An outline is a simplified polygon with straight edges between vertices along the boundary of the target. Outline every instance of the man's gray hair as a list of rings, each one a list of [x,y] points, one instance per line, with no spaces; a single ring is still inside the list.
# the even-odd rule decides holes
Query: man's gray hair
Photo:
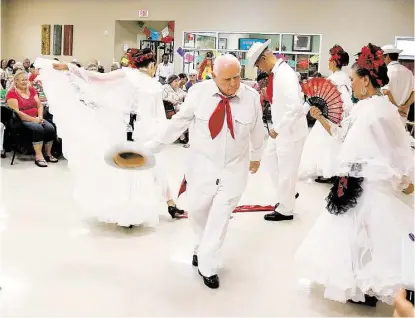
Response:
[[[241,66],[239,60],[234,56],[230,54],[225,54],[218,57],[214,60],[213,73],[215,73],[217,76],[221,69],[230,64],[236,64],[239,66],[239,70],[241,70]]]

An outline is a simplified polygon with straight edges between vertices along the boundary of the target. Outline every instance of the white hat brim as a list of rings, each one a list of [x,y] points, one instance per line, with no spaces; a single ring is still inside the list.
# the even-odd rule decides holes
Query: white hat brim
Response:
[[[248,67],[252,67],[251,68],[255,67],[255,63],[256,63],[259,57],[271,43],[271,39],[270,39],[265,42],[261,44],[261,45],[252,55],[249,59],[248,62]]]
[[[112,147],[107,150],[104,156],[104,159],[107,164],[115,168],[126,170],[145,170],[153,168],[156,164],[156,160],[154,154],[147,148],[138,142],[126,141],[126,142]],[[143,166],[137,167],[132,168],[122,167],[117,164],[114,160],[114,156],[120,153],[135,153],[139,154],[144,157],[145,162]]]
[[[383,51],[383,54],[395,54],[393,53],[399,54],[403,52],[403,50],[397,49],[387,49]]]

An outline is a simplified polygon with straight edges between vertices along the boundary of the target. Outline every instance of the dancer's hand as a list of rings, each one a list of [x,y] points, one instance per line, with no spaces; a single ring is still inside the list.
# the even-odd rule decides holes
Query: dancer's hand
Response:
[[[274,129],[270,129],[269,132],[269,136],[274,139],[278,136],[278,132],[277,134]]]
[[[411,302],[409,302],[406,298],[406,290],[402,289],[396,294],[394,302],[394,317],[414,317],[415,315],[414,307]]]
[[[249,170],[251,174],[255,174],[258,170],[260,166],[260,161],[250,161],[250,163]]]
[[[68,64],[62,63],[55,63],[57,64],[53,64],[53,68],[56,70],[62,71],[67,70],[69,70],[68,66],[66,65]]]
[[[404,105],[400,105],[399,107],[398,105],[398,111],[400,115],[400,116],[405,117],[407,117],[409,112],[409,107],[408,107]]]
[[[317,120],[319,120],[321,118],[322,114],[321,110],[318,108],[314,106],[311,106],[310,109],[310,115]]]

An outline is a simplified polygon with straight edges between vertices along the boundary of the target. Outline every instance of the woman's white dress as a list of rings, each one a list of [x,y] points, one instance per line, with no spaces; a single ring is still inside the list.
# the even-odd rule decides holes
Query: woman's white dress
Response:
[[[63,139],[63,150],[73,182],[74,197],[79,208],[87,215],[97,217],[99,221],[125,226],[142,224],[152,226],[159,222],[159,213],[163,207],[159,189],[155,183],[155,169],[141,170],[124,170],[107,165],[103,158],[108,150],[122,144],[126,144],[126,134],[131,111],[141,111],[137,103],[137,94],[145,88],[140,86],[142,74],[136,70],[125,69],[103,74],[87,71],[70,64],[70,72],[55,71],[51,66],[51,61],[37,58],[36,66],[41,68],[40,75],[51,112],[54,116],[58,134]],[[156,129],[153,121],[147,119],[145,111],[138,115],[141,119],[138,131],[145,132],[134,141],[134,147],[142,148],[149,132]]]
[[[299,179],[304,180],[321,176],[325,178],[329,178],[335,174],[336,166],[336,160],[340,145],[339,141],[331,137],[320,123],[316,121],[307,138],[303,149],[299,172]],[[344,113],[343,118],[345,118],[353,106],[351,98],[351,83],[348,75],[343,71],[336,71],[327,78],[332,81],[340,92],[344,105]]]
[[[408,206],[399,199],[402,189],[406,188],[413,177],[413,157],[404,128],[401,124],[400,117],[395,107],[383,96],[375,96],[359,102],[354,106],[349,117],[344,120],[341,129],[334,130],[334,138],[344,140],[339,150],[337,175],[342,176],[363,177],[363,192],[355,207],[340,215],[330,214],[326,209],[321,215],[296,253],[296,259],[300,272],[300,277],[325,287],[324,297],[335,301],[344,302],[350,299],[356,301],[364,301],[364,294],[375,296],[382,301],[390,303],[402,282],[402,242],[409,239],[408,234],[414,230],[414,214],[413,207]]]

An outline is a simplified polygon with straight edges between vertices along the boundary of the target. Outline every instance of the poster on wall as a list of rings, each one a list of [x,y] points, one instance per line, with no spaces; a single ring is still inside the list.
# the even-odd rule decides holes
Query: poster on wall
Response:
[[[257,42],[261,43],[265,43],[268,39],[264,39],[246,38],[239,38],[239,50],[249,50],[252,45]]]
[[[42,25],[41,34],[41,54],[44,55],[50,55],[50,34],[51,26],[49,25]]]
[[[73,54],[73,25],[64,25],[64,42],[63,55],[66,56],[72,56]]]
[[[62,41],[62,25],[54,25],[53,36],[53,54],[58,56],[61,55]]]

